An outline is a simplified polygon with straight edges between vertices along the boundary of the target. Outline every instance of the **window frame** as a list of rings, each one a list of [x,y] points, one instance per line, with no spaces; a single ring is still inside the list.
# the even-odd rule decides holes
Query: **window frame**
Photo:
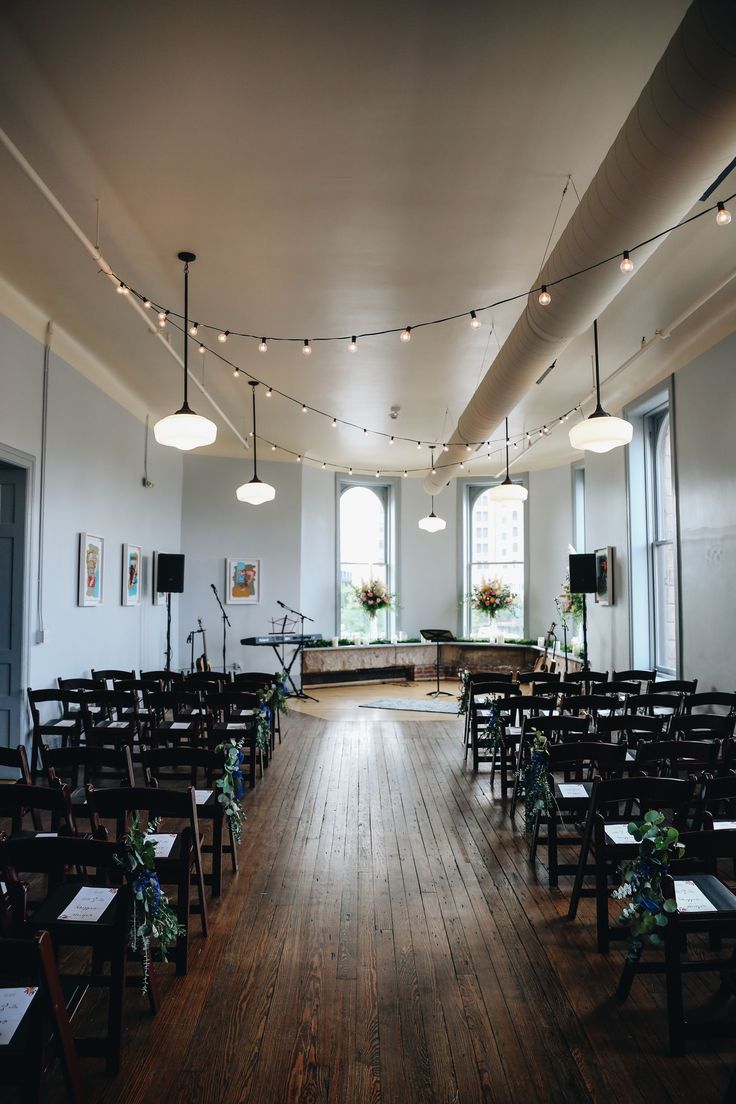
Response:
[[[470,591],[470,581],[472,570],[472,563],[470,559],[472,512],[473,506],[482,493],[499,484],[503,480],[478,477],[467,477],[456,480],[460,491],[458,497],[458,634],[464,638],[470,635],[471,611],[465,597]],[[521,504],[523,517],[522,523],[517,522],[524,545],[523,559],[508,562],[523,565],[523,579],[524,593],[521,638],[528,638],[529,597],[529,530],[530,502],[529,497]],[[514,480],[528,489],[528,477],[526,472]]]
[[[676,677],[679,661],[679,642],[677,628],[679,609],[676,556],[677,538],[677,500],[673,466],[673,422],[668,402],[647,412],[644,417],[644,452],[646,471],[647,549],[649,588],[649,632],[651,665],[658,673],[671,678]],[[672,548],[672,561],[675,574],[675,667],[668,667],[659,661],[658,651],[659,645],[657,628],[661,602],[658,567],[659,549],[667,547]],[[662,433],[666,422],[670,438],[670,474],[673,498],[673,536],[668,538],[662,536],[661,486],[663,475],[661,471],[660,449]]]
[[[338,639],[341,635],[342,622],[341,593],[341,500],[343,492],[354,487],[363,487],[374,492],[381,491],[385,494],[385,535],[386,573],[387,585],[391,593],[395,594],[398,566],[398,526],[397,521],[400,496],[400,485],[398,479],[390,477],[371,479],[365,476],[352,476],[336,473],[335,489],[335,634]],[[392,605],[387,612],[386,636],[390,638],[398,632],[398,611]]]

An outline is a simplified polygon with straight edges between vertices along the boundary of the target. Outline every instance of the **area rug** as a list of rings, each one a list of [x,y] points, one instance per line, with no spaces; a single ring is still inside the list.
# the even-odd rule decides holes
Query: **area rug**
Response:
[[[370,702],[362,703],[361,708],[389,709],[394,710],[457,714],[458,704],[456,700],[450,699],[429,699],[380,698]]]

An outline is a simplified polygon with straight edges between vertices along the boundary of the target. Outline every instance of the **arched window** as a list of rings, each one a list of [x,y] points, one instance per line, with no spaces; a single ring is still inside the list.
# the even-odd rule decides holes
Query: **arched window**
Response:
[[[496,616],[495,627],[500,636],[521,638],[524,633],[524,503],[497,503],[490,499],[488,487],[470,485],[467,489],[468,524],[467,533],[467,566],[465,588],[467,593],[484,579],[499,579],[508,585],[517,596],[514,607]],[[488,630],[488,615],[479,611],[471,610],[466,605],[467,616],[466,632],[472,636],[483,636]],[[514,538],[512,542],[508,539],[510,526],[514,526]]]
[[[356,607],[352,599],[352,587],[375,578],[388,586],[390,577],[389,564],[389,486],[345,485],[340,494],[339,528],[340,550],[340,637],[348,637],[355,634],[368,634],[380,637],[390,636],[391,615],[384,611],[377,613],[373,624],[362,610]]]
[[[674,542],[675,532],[675,502],[672,477],[670,413],[665,409],[649,418],[651,502],[649,533],[652,588],[652,635],[655,667],[659,670],[674,676],[677,666],[677,603]]]

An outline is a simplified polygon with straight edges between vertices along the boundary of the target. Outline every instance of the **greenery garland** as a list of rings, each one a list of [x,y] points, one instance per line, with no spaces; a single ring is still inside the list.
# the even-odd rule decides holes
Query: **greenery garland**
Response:
[[[272,687],[268,698],[268,702],[272,709],[276,709],[286,716],[289,712],[287,693],[287,674],[283,670],[278,680]]]
[[[258,693],[259,703],[256,712],[256,744],[261,751],[266,752],[270,746],[272,711],[270,703],[271,699],[271,691]]]
[[[664,814],[653,809],[645,813],[643,824],[628,823],[628,831],[640,845],[638,859],[624,861],[618,866],[622,884],[611,894],[618,901],[631,897],[631,903],[625,906],[620,917],[620,922],[629,926],[629,935],[627,959],[632,962],[638,961],[645,943],[660,946],[662,930],[667,926],[670,914],[676,911],[676,901],[663,898],[662,876],[667,873],[671,862],[682,855],[685,847],[679,841],[679,830],[664,825]]]
[[[125,870],[131,889],[131,911],[129,937],[129,946],[133,951],[141,954],[143,963],[143,993],[147,992],[150,966],[150,949],[152,943],[159,947],[162,962],[168,962],[167,946],[186,933],[162,890],[155,868],[155,847],[150,837],[158,829],[158,820],[150,820],[145,830],[141,829],[140,814],[136,812],[132,817],[129,829],[122,839],[125,848],[123,856],[116,856],[116,860]]]
[[[553,798],[549,778],[549,761],[548,742],[546,737],[537,730],[533,740],[530,761],[524,772],[525,810],[525,831],[529,834],[533,829],[538,814],[549,815],[553,807]]]
[[[244,782],[241,768],[244,761],[243,743],[231,737],[229,740],[216,746],[215,752],[223,754],[224,775],[216,781],[216,788],[220,790],[217,800],[222,805],[234,840],[239,843],[242,836],[242,826],[247,816],[241,802],[244,795]]]
[[[458,677],[460,681],[460,692],[458,696],[458,715],[462,716],[468,712],[469,706],[470,684],[470,670],[466,667],[458,671]]]

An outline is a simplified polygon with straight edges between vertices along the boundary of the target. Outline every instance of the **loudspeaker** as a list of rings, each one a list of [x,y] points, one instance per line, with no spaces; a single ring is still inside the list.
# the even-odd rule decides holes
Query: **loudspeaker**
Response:
[[[157,559],[157,567],[156,592],[161,593],[182,593],[184,589],[184,566],[185,558],[183,554],[173,554],[159,553]]]
[[[569,566],[570,588],[571,593],[596,593],[596,574],[595,553],[588,554],[575,554],[569,556]]]

